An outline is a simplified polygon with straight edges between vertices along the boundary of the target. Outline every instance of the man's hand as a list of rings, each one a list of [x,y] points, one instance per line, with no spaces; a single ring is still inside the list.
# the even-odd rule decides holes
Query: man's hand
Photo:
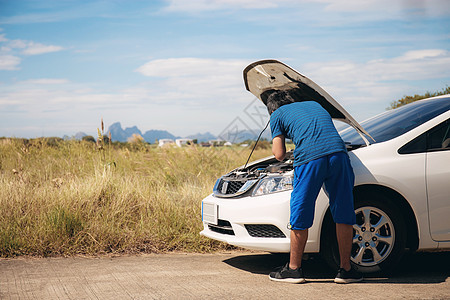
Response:
[[[274,155],[277,160],[282,161],[285,157],[286,155],[285,138],[283,135],[280,135],[273,138],[272,145],[272,151]]]

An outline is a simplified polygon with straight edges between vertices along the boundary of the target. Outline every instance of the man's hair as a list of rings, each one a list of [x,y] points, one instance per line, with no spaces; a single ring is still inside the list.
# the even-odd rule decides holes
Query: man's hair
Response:
[[[284,105],[289,104],[295,102],[295,101],[287,91],[279,90],[272,93],[268,96],[266,104],[269,114],[270,115],[271,115],[273,111]]]

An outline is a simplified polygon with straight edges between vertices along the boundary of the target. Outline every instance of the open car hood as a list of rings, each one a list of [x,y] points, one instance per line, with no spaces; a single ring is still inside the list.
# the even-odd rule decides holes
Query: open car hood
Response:
[[[324,90],[310,79],[284,64],[276,60],[261,60],[251,64],[244,69],[243,73],[245,85],[247,90],[257,97],[266,105],[268,96],[275,90],[283,90],[288,91],[295,101],[316,101],[327,110],[333,119],[342,121],[354,127],[368,146],[369,142],[364,135],[369,137],[375,141],[355,119],[335,100]]]

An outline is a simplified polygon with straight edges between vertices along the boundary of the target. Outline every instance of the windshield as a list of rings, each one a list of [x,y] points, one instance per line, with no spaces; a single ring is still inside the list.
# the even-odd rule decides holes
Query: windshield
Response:
[[[438,98],[426,100],[422,100],[414,102],[396,109],[390,110],[386,112],[360,123],[365,130],[378,142],[383,142],[392,139],[409,131],[444,112],[450,110],[450,97],[444,97],[442,98]],[[340,132],[342,139],[347,143],[354,145],[364,145],[364,142],[358,133],[352,127],[344,129]]]

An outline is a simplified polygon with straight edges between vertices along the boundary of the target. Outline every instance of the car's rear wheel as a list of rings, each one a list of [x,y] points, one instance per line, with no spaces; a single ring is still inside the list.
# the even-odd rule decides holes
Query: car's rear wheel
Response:
[[[365,199],[357,200],[355,205],[356,223],[353,227],[353,236],[351,256],[351,262],[360,272],[369,273],[383,271],[387,271],[396,265],[404,253],[406,242],[406,232],[404,220],[397,208],[385,195],[374,195]],[[335,269],[339,266],[339,251],[333,222],[329,220],[324,223],[322,234],[321,252],[330,266]]]

